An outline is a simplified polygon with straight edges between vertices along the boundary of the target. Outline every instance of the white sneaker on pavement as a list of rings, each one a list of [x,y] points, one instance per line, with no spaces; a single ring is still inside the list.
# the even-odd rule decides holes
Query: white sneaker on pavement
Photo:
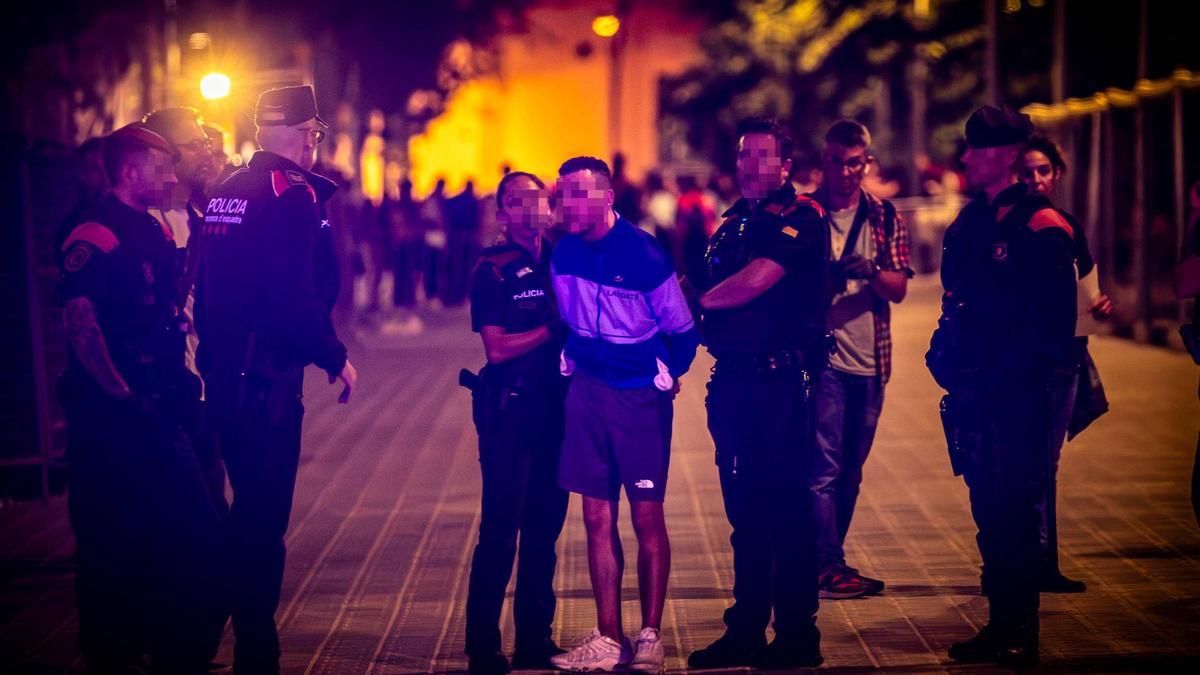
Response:
[[[623,644],[601,634],[595,627],[592,632],[576,647],[565,653],[552,656],[550,660],[553,665],[561,670],[576,671],[611,671],[628,665],[632,659],[632,650],[627,639]]]
[[[651,627],[644,627],[636,638],[633,657],[629,669],[635,671],[650,673],[660,673],[664,671],[664,662],[665,658],[664,647],[659,630]]]

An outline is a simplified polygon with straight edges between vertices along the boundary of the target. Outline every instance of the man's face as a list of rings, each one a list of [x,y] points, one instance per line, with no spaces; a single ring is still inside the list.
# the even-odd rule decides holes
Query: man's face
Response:
[[[1047,195],[1052,193],[1061,175],[1060,171],[1056,170],[1049,158],[1042,152],[1038,150],[1030,150],[1025,152],[1018,166],[1018,177],[1027,187],[1031,193]]]
[[[739,138],[736,165],[739,186],[743,197],[750,199],[761,199],[781,186],[791,166],[791,160],[784,160],[781,156],[778,142],[773,135],[766,133],[749,133]]]
[[[327,134],[324,128],[316,120],[314,119],[290,127],[297,135],[297,141],[299,145],[299,158],[297,162],[304,170],[310,170],[315,163],[317,146],[324,141]]]
[[[614,194],[605,177],[590,170],[581,170],[560,177],[558,181],[556,205],[558,220],[569,233],[583,235],[603,223],[612,207]]]
[[[148,206],[165,207],[178,181],[175,170],[175,164],[172,157],[165,152],[151,148],[145,161],[131,165],[131,193],[137,201]]]
[[[861,145],[849,147],[836,143],[828,143],[822,155],[823,167],[826,184],[833,193],[842,196],[847,196],[858,190],[869,169],[870,157],[866,147]]]
[[[518,176],[506,186],[500,215],[514,237],[524,240],[530,239],[552,226],[554,217],[550,207],[550,194],[548,190],[540,187],[526,176]]]
[[[1007,146],[980,148],[968,147],[962,158],[967,172],[968,183],[974,188],[984,188],[1005,180],[1011,175],[1014,163],[1020,151],[1020,146],[1011,145]]]
[[[210,141],[198,124],[189,124],[180,130],[180,134],[171,140],[180,153],[180,159],[175,168],[179,180],[190,189],[203,189],[216,173],[211,152]]]

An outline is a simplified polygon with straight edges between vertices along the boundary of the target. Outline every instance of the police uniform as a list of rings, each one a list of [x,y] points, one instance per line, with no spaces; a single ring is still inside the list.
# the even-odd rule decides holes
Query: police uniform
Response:
[[[473,411],[478,431],[483,493],[479,538],[472,561],[467,604],[466,653],[474,659],[494,655],[502,648],[498,626],[505,593],[521,534],[514,609],[516,637],[515,665],[543,665],[553,649],[550,637],[556,602],[552,586],[556,563],[555,545],[565,518],[569,496],[557,482],[567,380],[559,374],[559,357],[563,344],[563,331],[557,318],[550,277],[550,244],[545,242],[540,259],[519,245],[509,243],[485,249],[472,275],[470,289],[472,330],[480,333],[485,326],[501,327],[505,333],[520,333],[547,326],[553,337],[525,354],[503,363],[487,363],[473,392]]]
[[[218,646],[224,620],[215,602],[219,519],[183,425],[191,401],[198,393],[198,380],[184,367],[184,339],[188,326],[179,312],[174,275],[175,246],[169,235],[149,213],[133,209],[111,194],[81,217],[63,241],[58,262],[63,276],[57,293],[62,303],[85,297],[92,305],[111,360],[134,395],[116,400],[91,377],[72,348],[68,350],[68,368],[59,381],[59,395],[66,413],[69,474],[68,510],[77,545],[76,589],[81,653],[90,671],[107,672],[142,666],[144,653],[148,653],[155,668],[167,672],[202,672]]]
[[[982,196],[967,205],[945,234],[942,276],[944,288],[943,312],[928,360],[938,382],[949,392],[943,406],[955,472],[963,473],[969,488],[972,512],[979,530],[977,539],[984,565],[984,588],[989,601],[989,625],[977,641],[960,644],[989,649],[950,652],[958,660],[984,660],[982,651],[1010,648],[1013,664],[1037,657],[1038,580],[1041,562],[1038,507],[1051,474],[1052,393],[1073,375],[1076,304],[1074,255],[1071,228],[1043,196],[1028,194],[1023,185],[1015,185],[999,193],[991,202]]]
[[[205,209],[204,242],[198,294],[199,362],[206,381],[209,413],[217,428],[233,496],[227,521],[235,645],[235,669],[240,672],[273,672],[278,669],[279,647],[274,615],[278,604],[284,566],[284,544],[300,455],[303,369],[313,363],[335,378],[346,364],[346,349],[336,335],[329,315],[337,294],[324,204],[336,189],[333,183],[272,152],[260,151],[214,190]],[[257,122],[294,125],[316,117],[311,87],[267,91],[260,98]]]
[[[815,376],[826,360],[828,226],[819,205],[785,185],[754,206],[742,199],[726,213],[706,252],[706,268],[692,275],[693,286],[705,291],[760,257],[782,265],[786,275],[762,295],[738,308],[703,311],[702,332],[709,350],[716,360],[706,402],[709,428],[713,437],[726,513],[733,528],[734,605],[725,612],[726,635],[721,644],[695,655],[695,668],[738,664],[757,651],[762,659],[772,652],[789,663],[819,663],[819,633],[815,623],[818,601],[815,537],[810,500],[804,487],[813,452],[811,395]],[[774,649],[762,652],[772,609],[777,640]],[[770,667],[776,663],[760,660],[759,665]],[[721,661],[721,651],[734,660]]]

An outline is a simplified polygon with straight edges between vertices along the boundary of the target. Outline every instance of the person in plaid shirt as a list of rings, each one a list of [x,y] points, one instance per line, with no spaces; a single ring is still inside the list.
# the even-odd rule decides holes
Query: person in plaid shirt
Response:
[[[821,375],[816,400],[816,456],[809,480],[816,522],[821,598],[850,598],[881,593],[885,583],[859,574],[857,570],[846,565],[843,546],[858,496],[863,467],[872,444],[891,368],[890,304],[903,301],[910,276],[908,229],[889,202],[875,197],[860,186],[872,163],[869,129],[857,121],[846,119],[834,123],[827,131],[822,159],[824,180],[820,188],[810,196],[826,209],[830,228],[835,290],[828,326],[836,341],[836,349]]]

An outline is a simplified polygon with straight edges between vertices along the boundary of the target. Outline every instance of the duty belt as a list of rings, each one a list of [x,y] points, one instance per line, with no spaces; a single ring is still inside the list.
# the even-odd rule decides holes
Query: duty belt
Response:
[[[806,365],[807,361],[804,350],[796,348],[767,353],[752,355],[725,355],[717,357],[713,370],[714,374],[751,374],[758,375],[781,371],[790,371],[803,369]]]

